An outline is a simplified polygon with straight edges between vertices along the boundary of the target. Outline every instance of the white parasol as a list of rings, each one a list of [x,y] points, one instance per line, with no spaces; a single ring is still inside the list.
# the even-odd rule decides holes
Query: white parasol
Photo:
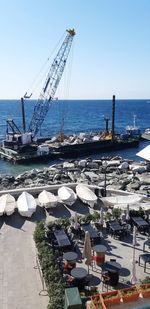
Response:
[[[103,225],[104,221],[103,214],[103,208],[101,206],[100,213],[100,222],[99,220],[100,225]]]
[[[79,227],[78,218],[77,212],[75,212],[74,217],[74,227],[77,231]]]
[[[136,246],[137,242],[136,241],[136,236],[137,230],[136,226],[134,226],[133,231],[133,246]]]
[[[137,281],[136,272],[136,263],[135,254],[136,238],[137,229],[136,226],[134,226],[133,231],[133,252],[132,265],[131,278],[131,282],[133,285],[137,283],[138,279]]]
[[[126,221],[129,221],[130,220],[129,209],[129,204],[127,204],[126,211]]]

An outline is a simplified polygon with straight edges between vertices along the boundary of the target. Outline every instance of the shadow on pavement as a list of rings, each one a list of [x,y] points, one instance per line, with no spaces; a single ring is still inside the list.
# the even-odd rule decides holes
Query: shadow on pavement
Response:
[[[19,229],[25,232],[25,231],[22,227],[24,224],[26,220],[26,218],[21,216],[20,215],[18,212],[15,212],[14,214],[10,216],[6,216],[5,214],[4,219],[5,224],[17,229]]]
[[[69,218],[71,217],[71,213],[70,212],[65,205],[64,205],[60,203],[59,203],[56,208],[54,208],[51,212],[51,216],[57,218],[63,217],[67,217]]]

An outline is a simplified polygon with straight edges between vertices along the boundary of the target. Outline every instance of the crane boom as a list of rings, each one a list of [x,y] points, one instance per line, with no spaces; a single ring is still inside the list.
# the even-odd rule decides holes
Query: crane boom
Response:
[[[53,99],[62,76],[71,47],[73,38],[75,34],[75,33],[74,29],[67,29],[67,34],[51,66],[44,85],[40,94],[39,98],[35,104],[33,113],[29,127],[29,132],[32,132],[32,136],[35,137],[40,129],[43,122],[48,112],[51,100]]]

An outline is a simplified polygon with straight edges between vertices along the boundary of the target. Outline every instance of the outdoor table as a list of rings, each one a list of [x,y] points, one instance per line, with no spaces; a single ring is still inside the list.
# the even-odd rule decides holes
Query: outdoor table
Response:
[[[73,268],[71,271],[71,276],[78,280],[80,280],[84,279],[87,275],[88,273],[86,269],[82,267],[75,267],[77,268]]]
[[[109,284],[113,286],[114,286],[118,284],[119,278],[119,271],[121,270],[121,266],[118,262],[112,261],[111,261],[104,263],[104,265],[102,267],[103,271],[107,271],[108,273],[109,279],[110,277]]]
[[[105,253],[107,249],[104,245],[94,245],[96,246],[92,246],[94,247],[92,248],[94,252],[94,254],[93,258],[98,266],[102,265],[104,263],[105,259]]]
[[[64,247],[71,246],[70,240],[69,239],[67,235],[63,229],[58,229],[60,230],[56,230],[55,229],[54,234],[57,240],[59,247]]]
[[[78,256],[76,252],[73,252],[72,251],[64,253],[63,257],[66,261],[71,262],[73,261],[74,263],[77,259],[77,255]]]
[[[88,231],[90,235],[90,238],[93,239],[94,239],[99,237],[97,230],[96,230],[91,226],[93,225],[87,224],[83,224],[82,226],[81,224],[81,228],[84,232]]]
[[[63,257],[65,261],[65,266],[64,264],[65,269],[74,269],[72,268],[76,267],[77,253],[75,252],[70,252],[72,251],[64,253]]]
[[[143,244],[143,253],[145,250],[145,246],[147,245],[150,249],[150,239],[147,239]]]
[[[144,263],[144,273],[146,271],[146,267],[147,263],[150,263],[150,253],[147,253],[139,255],[139,263],[138,263],[140,267],[141,264],[140,263],[142,259]]]
[[[109,227],[110,231],[110,233],[114,236],[118,235],[121,236],[121,235],[124,231],[124,229],[117,220],[112,221],[108,222]]]
[[[149,226],[148,222],[141,217],[132,217],[133,224],[141,231],[148,231],[149,230]]]

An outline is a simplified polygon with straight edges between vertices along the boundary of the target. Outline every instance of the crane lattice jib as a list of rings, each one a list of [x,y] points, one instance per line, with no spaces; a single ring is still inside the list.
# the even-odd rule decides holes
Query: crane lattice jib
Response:
[[[29,127],[29,132],[32,132],[32,137],[36,136],[36,135],[40,129],[43,122],[48,112],[51,100],[53,99],[63,73],[72,43],[73,38],[75,34],[74,28],[73,30],[69,29],[68,31],[67,29],[67,34],[52,64],[49,72],[46,79],[44,86],[36,103],[34,107],[34,110],[32,118]]]

